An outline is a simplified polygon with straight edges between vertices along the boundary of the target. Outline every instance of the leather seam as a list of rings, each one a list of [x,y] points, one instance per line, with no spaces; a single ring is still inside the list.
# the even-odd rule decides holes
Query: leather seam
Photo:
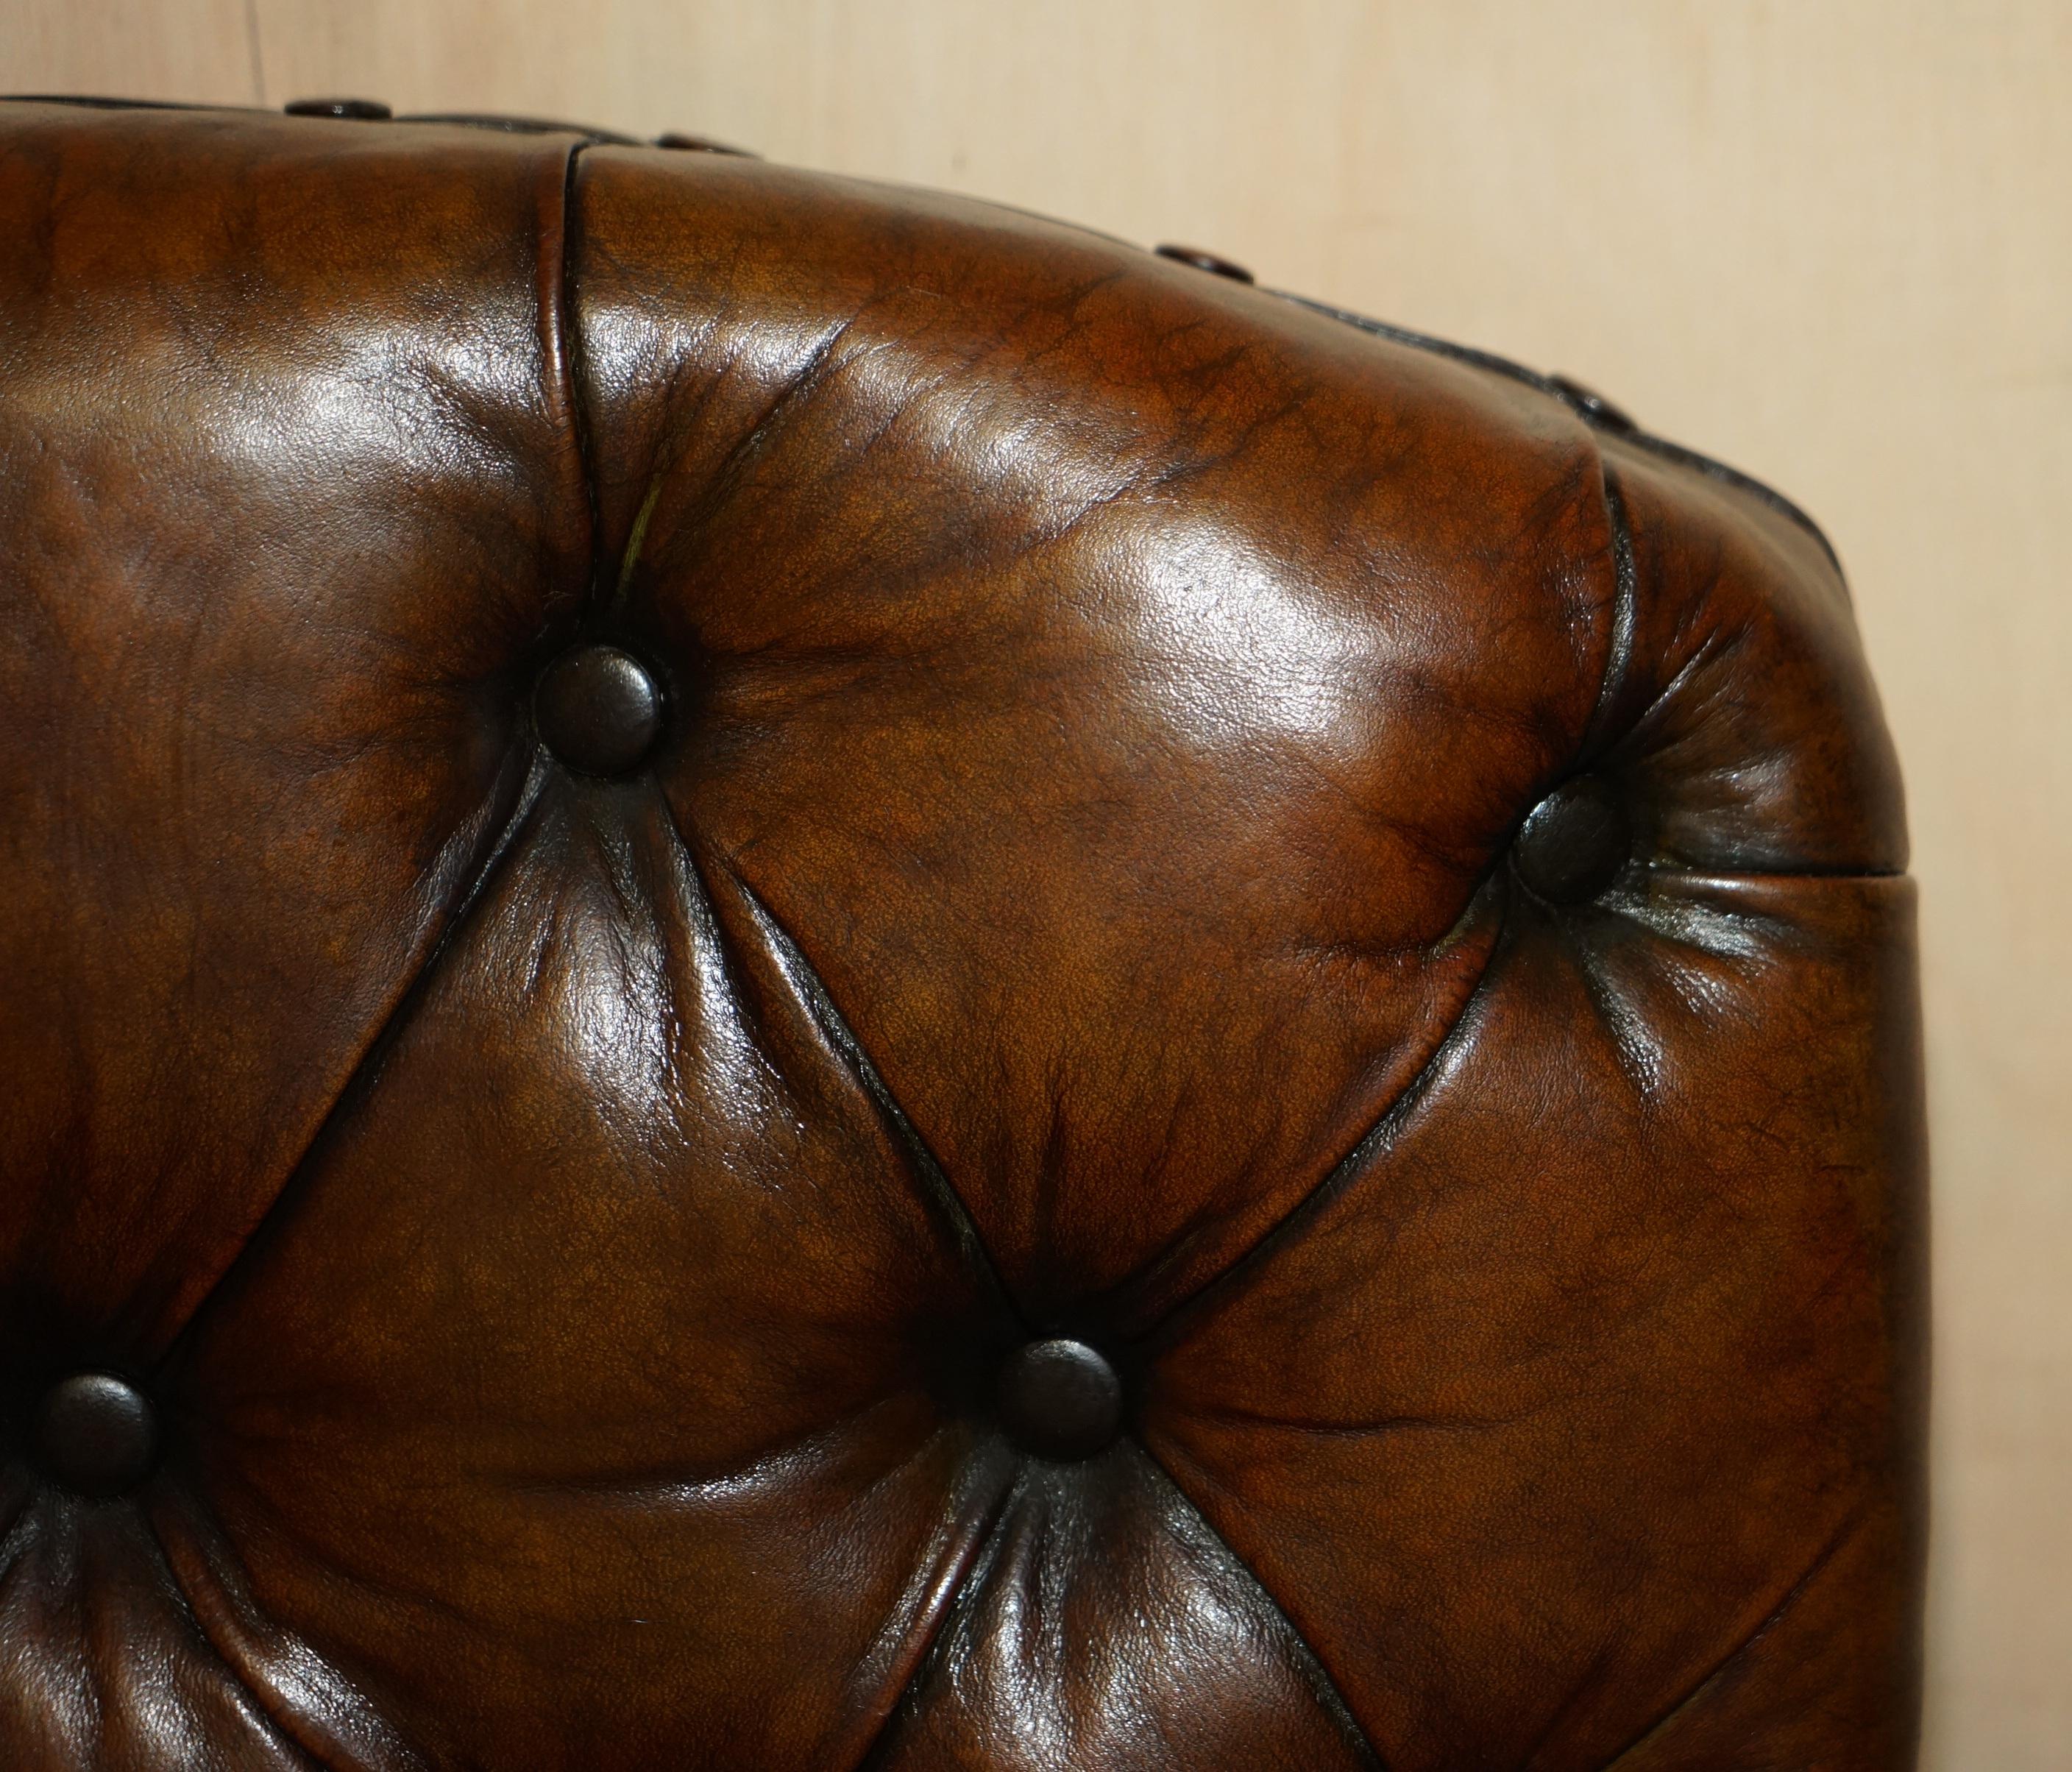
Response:
[[[1841,1522],[1772,1610],[1750,1631],[1732,1647],[1692,1687],[1602,1765],[1599,1772],[1613,1772],[1664,1730],[1677,1717],[1696,1704],[1782,1622],[1866,1522],[1868,1504],[1860,1502],[1845,1513]]]
[[[240,1244],[168,1339],[163,1353],[150,1366],[154,1375],[171,1370],[216,1300],[262,1248],[294,1196],[301,1192],[310,1170],[350,1112],[359,1107],[376,1084],[391,1050],[539,802],[549,770],[536,754],[513,806],[421,964],[397,993],[395,1002],[367,1042],[299,1157],[290,1166],[273,1196]]]
[[[166,1338],[164,1351],[151,1365],[154,1372],[167,1370],[212,1302],[240,1268],[325,1145],[347,1107],[363,1099],[368,1080],[377,1075],[395,1033],[403,1026],[537,801],[545,783],[545,767],[536,751],[508,815],[486,848],[422,963],[401,989],[388,1013],[369,1037],[302,1153],[288,1168],[274,1194],[211,1283]],[[540,333],[546,378],[566,413],[589,509],[594,578],[598,535],[596,483],[590,464],[576,376],[580,343],[571,320],[574,294],[569,236],[574,217],[573,199],[577,163],[588,141],[578,140],[570,148],[561,170],[560,212],[551,242],[555,257],[552,274],[541,277],[535,288],[541,305]],[[520,722],[495,777],[500,779],[534,742],[528,721]],[[537,250],[543,256],[550,244],[543,228]]]
[[[1638,566],[1629,516],[1619,477],[1600,451],[1597,458],[1610,540],[1614,592],[1611,632],[1608,640],[1605,664],[1593,709],[1586,727],[1577,768],[1586,770],[1613,742],[1608,730],[1630,675],[1638,623]]]
[[[213,1301],[243,1266],[332,1133],[348,1104],[360,1101],[401,1027],[536,804],[544,785],[546,768],[536,750],[508,816],[487,845],[477,845],[478,861],[417,970],[403,983],[386,1015],[369,1035],[302,1152],[287,1167],[278,1187],[206,1289],[187,1309],[184,1319],[166,1332],[162,1351],[150,1366],[155,1373],[169,1368]],[[552,277],[541,277],[535,287],[542,307],[539,329],[547,379],[560,396],[575,442],[578,469],[589,502],[594,563],[598,532],[594,477],[590,470],[573,367],[578,342],[569,319],[574,291],[569,241],[575,166],[586,141],[578,141],[569,149],[561,175],[561,212],[552,243],[556,257]],[[520,722],[491,782],[490,804],[493,806],[499,783],[535,742],[528,720]],[[543,256],[549,244],[543,227],[536,250]]]
[[[1262,293],[1377,337],[1506,377],[1544,393],[1572,413],[1575,408],[1552,377],[1494,352],[1444,339],[1348,310],[1291,291],[1263,287]],[[1820,525],[1794,501],[1745,471],[1640,428],[1600,426],[1579,416],[1579,421],[1667,459],[1671,463],[1749,494],[1803,528],[1816,541],[1847,587],[1837,553]]]
[[[195,1633],[235,1687],[244,1694],[269,1732],[317,1772],[354,1772],[354,1769],[335,1761],[306,1742],[275,1699],[250,1679],[208,1630],[177,1573],[162,1535],[148,1509],[139,1507],[137,1514],[164,1571],[169,1590]]]
[[[599,481],[584,393],[589,379],[581,328],[577,321],[579,294],[577,269],[582,240],[578,174],[582,154],[593,143],[586,138],[572,143],[564,164],[557,245],[558,261],[551,285],[556,306],[545,328],[553,346],[555,372],[565,403],[589,517],[591,557],[590,582],[582,602],[583,619],[594,618],[608,581]]]
[[[927,1142],[911,1120],[835,1002],[822,977],[769,906],[745,879],[730,868],[729,872],[780,964],[792,972],[808,1013],[874,1108],[883,1125],[915,1172],[923,1194],[986,1293],[1004,1314],[1009,1323],[1026,1334],[1034,1332],[1030,1318],[1018,1305],[985,1243],[972,1211]],[[670,807],[668,816],[695,871],[697,862]]]
[[[853,1762],[854,1772],[871,1772],[889,1750],[897,1728],[907,1717],[924,1682],[934,1673],[942,1648],[971,1610],[997,1561],[1003,1533],[1026,1490],[1030,1460],[1026,1455],[1018,1457],[1011,1479],[1002,1486],[965,1568],[932,1624],[911,1670],[893,1696],[882,1719]]]
[[[1162,1458],[1141,1436],[1133,1436],[1133,1443],[1200,1522],[1202,1527],[1251,1581],[1284,1628],[1290,1642],[1308,1665],[1301,1669],[1318,1702],[1370,1772],[1387,1772],[1387,1763],[1346,1700],[1341,1685],[1262,1577],[1215,1526]]]
[[[1174,1305],[1134,1338],[1141,1357],[1148,1359],[1170,1348],[1185,1325],[1301,1235],[1314,1219],[1356,1183],[1378,1154],[1387,1149],[1437,1079],[1439,1071],[1465,1036],[1491,985],[1511,932],[1507,888],[1496,883],[1494,867],[1477,887],[1466,914],[1472,914],[1476,899],[1493,890],[1506,894],[1490,949],[1456,1015],[1415,1072],[1326,1175],[1232,1260]]]
[[[1837,552],[1823,528],[1790,499],[1745,472],[1685,446],[1641,429],[1616,434],[1621,441],[1749,495],[1797,524],[1818,543],[1840,581],[1845,598],[1849,595],[1848,582]]]

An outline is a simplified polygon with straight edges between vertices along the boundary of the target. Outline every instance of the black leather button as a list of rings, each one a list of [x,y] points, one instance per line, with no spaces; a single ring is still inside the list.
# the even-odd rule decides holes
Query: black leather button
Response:
[[[1588,421],[1614,432],[1630,433],[1638,430],[1637,423],[1622,409],[1586,385],[1564,375],[1556,374],[1548,378],[1568,404]]]
[[[35,1416],[31,1448],[35,1463],[49,1479],[90,1498],[109,1498],[134,1488],[149,1474],[156,1456],[158,1436],[155,1415],[149,1400],[134,1384],[111,1373],[88,1371],[61,1379],[44,1397]]]
[[[656,138],[654,145],[660,148],[676,150],[709,153],[727,156],[761,158],[754,151],[701,135],[669,131]]]
[[[282,107],[286,115],[355,120],[388,120],[392,115],[390,106],[379,101],[355,98],[313,98],[292,101]]]
[[[593,775],[616,775],[634,768],[649,754],[660,734],[663,715],[662,692],[649,672],[630,654],[606,643],[579,645],[551,664],[541,679],[535,693],[535,718],[540,737],[557,757],[572,768]]]
[[[1115,1439],[1121,1424],[1123,1390],[1115,1369],[1096,1350],[1076,1340],[1058,1338],[1033,1342],[1021,1349],[1008,1363],[999,1378],[998,1403],[1001,1419],[1011,1437],[1026,1450],[1050,1460],[1079,1460],[1097,1453]]]
[[[1203,250],[1174,244],[1161,244],[1154,249],[1156,254],[1212,273],[1251,285],[1256,281],[1253,273],[1248,269],[1232,261]]]
[[[1630,856],[1633,838],[1631,822],[1622,799],[1601,779],[1584,775],[1554,789],[1531,811],[1519,830],[1512,851],[1515,866],[1526,886],[1541,898],[1557,904],[1575,903],[1594,896],[1612,883]]]

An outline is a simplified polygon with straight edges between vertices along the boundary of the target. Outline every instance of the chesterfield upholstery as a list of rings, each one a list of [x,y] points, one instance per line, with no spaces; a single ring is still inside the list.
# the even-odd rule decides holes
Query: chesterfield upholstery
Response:
[[[1921,1514],[1922,1155],[1911,912],[1899,783],[1836,562],[1807,519],[1745,478],[1647,435],[1585,390],[1013,211],[575,130],[26,102],[0,105],[0,1766],[55,1769],[594,1769],[1889,1772],[1912,1762]]]

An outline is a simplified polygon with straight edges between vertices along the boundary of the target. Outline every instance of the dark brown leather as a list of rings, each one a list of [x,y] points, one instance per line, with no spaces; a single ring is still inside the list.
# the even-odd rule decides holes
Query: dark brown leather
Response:
[[[1131,1769],[1891,1772],[1912,1763],[1922,1511],[1922,1160],[1912,919],[1898,781],[1838,573],[1816,532],[1774,494],[1641,433],[1595,395],[1094,236],[964,200],[541,130],[17,104],[0,108],[0,1371],[6,1384],[0,1763],[10,1769]]]

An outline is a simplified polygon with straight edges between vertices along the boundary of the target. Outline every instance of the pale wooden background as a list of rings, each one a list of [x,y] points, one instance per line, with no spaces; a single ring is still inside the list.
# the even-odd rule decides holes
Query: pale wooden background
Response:
[[[308,94],[373,96],[403,108],[500,109],[723,136],[796,162],[965,189],[1149,241],[1179,239],[1224,251],[1277,284],[1577,373],[1661,429],[1778,482],[1825,521],[1848,564],[1909,775],[1923,913],[1936,1179],[1938,1402],[1929,1766],[1936,1772],[2066,1772],[2072,1759],[2072,927],[2060,898],[2072,885],[2072,594],[2062,562],[2072,524],[2072,3],[2061,0],[0,0],[0,87],[275,104]]]

